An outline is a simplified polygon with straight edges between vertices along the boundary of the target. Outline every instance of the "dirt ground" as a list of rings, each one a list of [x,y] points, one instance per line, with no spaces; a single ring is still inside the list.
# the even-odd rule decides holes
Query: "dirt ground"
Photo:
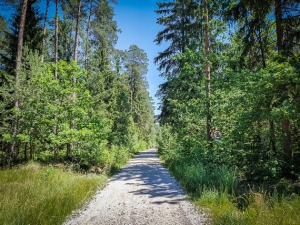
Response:
[[[197,225],[206,223],[205,214],[196,210],[192,204],[188,202],[182,190],[175,180],[170,175],[167,169],[163,167],[157,156],[157,149],[153,148],[141,153],[134,158],[116,175],[110,179],[106,187],[98,192],[94,197],[84,208],[73,213],[63,225],[94,225],[98,224],[109,225],[150,225]]]

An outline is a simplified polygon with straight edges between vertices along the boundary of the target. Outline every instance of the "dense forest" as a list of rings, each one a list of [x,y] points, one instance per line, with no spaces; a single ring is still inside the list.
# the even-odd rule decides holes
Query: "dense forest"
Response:
[[[161,101],[161,113],[158,118],[160,129],[158,140],[159,152],[166,164],[187,191],[197,196],[213,209],[226,211],[221,205],[228,199],[234,207],[229,209],[216,224],[297,224],[297,219],[290,214],[290,210],[298,210],[289,204],[289,209],[285,208],[291,219],[286,221],[279,210],[273,214],[273,222],[261,219],[259,211],[268,216],[269,209],[276,209],[275,205],[281,201],[281,196],[294,196],[299,193],[300,163],[300,63],[299,59],[300,47],[300,0],[261,0],[257,1],[237,0],[175,0],[173,1],[160,1],[156,12],[159,17],[157,21],[163,28],[157,35],[155,41],[159,45],[164,42],[169,43],[168,48],[158,54],[155,61],[166,81],[160,85],[157,95]],[[246,213],[233,212],[236,207],[240,209],[247,208],[253,220],[248,220]],[[251,209],[258,213],[251,214]],[[257,196],[262,196],[259,201]],[[281,204],[279,208],[284,208]]]
[[[169,46],[153,58],[165,82],[159,86],[157,96],[160,100],[160,115],[154,117],[153,102],[147,90],[148,85],[146,79],[148,60],[146,52],[135,45],[130,45],[126,51],[115,49],[119,30],[114,17],[114,0],[1,0],[0,7],[14,12],[10,19],[0,14],[0,164],[4,169],[29,160],[51,163],[68,162],[84,167],[96,165],[105,167],[123,163],[135,153],[157,143],[161,159],[179,181],[186,192],[198,199],[201,206],[212,207],[213,216],[220,215],[213,210],[223,211],[216,224],[276,224],[299,224],[300,190],[300,31],[300,0],[180,0],[158,1],[157,6],[157,24],[162,27],[153,41],[158,45],[165,43]],[[50,5],[55,9],[54,17],[49,16]],[[265,214],[273,220],[262,219]]]
[[[170,158],[174,163],[178,157],[186,157],[190,160],[210,162],[214,164],[235,166],[244,172],[247,177],[256,180],[264,180],[275,179],[283,177],[297,179],[300,174],[299,156],[300,146],[300,94],[299,58],[300,30],[300,2],[287,0],[261,1],[206,1],[175,1],[158,3],[159,8],[156,12],[160,15],[158,23],[165,27],[157,36],[155,40],[158,45],[165,40],[170,42],[169,47],[155,58],[161,70],[161,75],[166,78],[166,82],[161,85],[158,94],[161,100],[161,113],[159,120],[165,133],[169,133],[174,140],[170,142],[173,146],[164,146],[170,151],[177,149],[177,153]],[[222,134],[221,142],[213,140],[211,134],[214,130],[220,130]]]
[[[128,46],[128,50],[122,51],[114,47],[117,41],[119,29],[115,20],[113,6],[117,1],[101,0],[54,0],[39,1],[35,0],[7,0],[0,3],[3,11],[12,11],[13,15],[10,19],[0,15],[0,149],[0,164],[6,168],[25,161],[36,160],[43,162],[72,162],[84,168],[94,165],[101,166],[108,166],[124,162],[135,153],[154,144],[155,132],[155,119],[153,109],[153,102],[147,90],[148,84],[146,79],[148,60],[146,52],[135,45]],[[50,9],[55,10],[54,16],[50,17]]]

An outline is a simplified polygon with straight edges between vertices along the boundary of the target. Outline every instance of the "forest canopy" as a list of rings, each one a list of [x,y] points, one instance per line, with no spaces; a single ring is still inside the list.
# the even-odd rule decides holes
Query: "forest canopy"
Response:
[[[201,162],[238,168],[248,179],[258,181],[270,181],[285,178],[299,179],[300,173],[299,159],[300,147],[300,91],[299,49],[300,39],[300,2],[293,0],[254,1],[208,0],[175,0],[173,1],[160,1],[156,12],[159,16],[156,22],[162,26],[162,30],[158,32],[155,41],[158,45],[163,42],[170,43],[166,49],[158,54],[155,59],[166,82],[160,85],[157,95],[161,100],[159,121],[164,133],[171,133],[172,142],[161,140],[161,151],[172,166],[184,161],[190,164]],[[222,134],[221,140],[215,141],[211,135],[214,130],[220,130]]]
[[[146,78],[148,59],[146,52],[133,44],[126,50],[115,49],[119,30],[114,19],[114,7],[115,1],[101,0],[97,1],[91,0],[84,1],[66,0],[46,0],[41,2],[36,0],[13,0],[1,2],[1,6],[14,11],[11,18],[0,17],[0,137],[0,164],[5,167],[29,160],[38,160],[42,162],[70,162],[83,166],[109,166],[121,164],[137,152],[154,145],[155,124],[152,100],[147,89],[148,85]],[[53,18],[49,16],[50,7],[55,10]]]

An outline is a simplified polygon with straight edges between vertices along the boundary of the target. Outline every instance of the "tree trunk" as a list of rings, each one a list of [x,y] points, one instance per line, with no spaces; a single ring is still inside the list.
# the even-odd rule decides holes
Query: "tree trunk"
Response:
[[[78,55],[78,51],[79,33],[79,26],[81,14],[81,4],[82,4],[81,0],[78,0],[78,7],[76,21],[75,37],[74,50],[74,61],[77,62]],[[68,157],[73,148],[73,144],[72,142],[67,144],[67,149],[66,156]],[[72,129],[74,129],[75,123],[73,116],[72,115],[70,127]],[[72,94],[72,104],[75,104],[76,93],[74,91]],[[77,80],[76,81],[76,76],[74,76],[73,79],[74,86],[76,84]]]
[[[209,32],[209,22],[208,9],[208,5],[207,0],[204,1],[205,5],[205,13],[204,17],[205,25],[205,46],[206,64],[205,68],[206,74],[206,108],[207,112],[206,119],[207,141],[210,142],[211,140],[211,117],[210,110],[211,106],[210,99],[210,77],[211,73],[210,68],[210,63],[208,58],[210,53]]]
[[[88,72],[89,62],[89,37],[90,29],[91,21],[92,9],[93,5],[93,1],[91,0],[90,5],[88,20],[86,35],[87,36],[85,50],[85,68],[86,72]]]
[[[24,149],[24,160],[27,161],[28,159],[27,154],[27,150],[28,144],[26,141]]]
[[[46,9],[44,19],[43,37],[42,42],[42,57],[41,61],[43,64],[44,60],[44,50],[45,46],[46,32],[47,29],[46,29],[48,14],[50,2],[50,0],[47,0],[46,3]]]
[[[275,0],[275,10],[276,26],[277,44],[277,48],[279,53],[281,53],[283,50],[283,36],[282,19],[282,9],[281,0]]]
[[[270,140],[271,148],[274,154],[276,154],[276,146],[275,131],[274,122],[273,120],[269,120],[270,132]]]
[[[30,151],[30,157],[29,155],[30,160],[33,160],[33,158],[34,146],[31,146]]]
[[[55,0],[56,7],[55,16],[55,78],[57,78],[58,77],[57,72],[58,56],[58,0]]]
[[[78,8],[76,20],[76,26],[75,35],[74,52],[74,61],[78,62],[77,61],[78,55],[78,48],[79,32],[79,26],[81,14],[81,4],[82,4],[81,0],[78,0]]]
[[[132,69],[132,73],[130,79],[130,111],[132,116],[133,114],[133,101],[134,95],[133,97],[134,93],[134,80],[133,75],[134,77],[134,72]]]
[[[282,17],[282,5],[281,0],[275,0],[275,12],[276,24],[277,44],[278,53],[284,55],[285,55],[285,51],[283,43],[283,36]],[[289,158],[292,158],[293,156],[292,144],[291,131],[290,121],[287,119],[281,121],[281,125],[283,134],[283,149]]]
[[[17,50],[16,62],[15,71],[15,87],[14,94],[15,92],[14,108],[17,109],[19,108],[18,90],[19,88],[19,71],[21,67],[21,63],[23,46],[23,40],[25,25],[27,8],[28,0],[23,0],[22,5],[21,13],[20,17],[21,17],[20,23],[20,27],[18,35]],[[9,161],[11,161],[15,154],[16,141],[12,141],[10,148],[9,159]],[[14,122],[15,122],[13,129],[13,136],[16,136],[18,132],[18,125],[19,119],[17,115]]]
[[[286,120],[288,119],[281,121],[282,128],[283,134],[283,149],[286,154],[288,158],[292,158],[293,157],[292,142],[291,133],[292,135],[291,129],[290,120]]]
[[[30,146],[29,159],[32,160],[33,158],[34,149],[34,145],[32,140],[30,140]]]
[[[55,70],[54,75],[56,80],[58,77],[58,73],[57,69],[58,65],[58,25],[59,27],[58,20],[58,8],[59,0],[55,0],[56,9],[55,10]],[[58,152],[57,151],[57,147],[55,146],[53,150],[53,154],[56,161],[57,160],[57,156]],[[57,135],[57,126],[56,121],[55,123],[53,129],[53,134],[56,135]],[[55,115],[54,120],[55,122],[57,118]],[[56,96],[53,97],[56,99]]]

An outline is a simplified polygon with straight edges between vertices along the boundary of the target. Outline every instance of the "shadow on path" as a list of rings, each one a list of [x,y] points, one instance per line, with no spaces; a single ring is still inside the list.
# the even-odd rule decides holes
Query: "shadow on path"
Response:
[[[111,181],[118,181],[123,182],[125,181],[126,185],[134,185],[138,186],[133,191],[128,192],[137,195],[147,195],[151,200],[151,204],[161,204],[165,203],[172,204],[177,204],[182,201],[186,200],[185,196],[181,188],[176,182],[170,175],[168,171],[164,168],[159,160],[157,153],[157,149],[152,148],[141,153],[132,159],[117,175],[113,177]]]

